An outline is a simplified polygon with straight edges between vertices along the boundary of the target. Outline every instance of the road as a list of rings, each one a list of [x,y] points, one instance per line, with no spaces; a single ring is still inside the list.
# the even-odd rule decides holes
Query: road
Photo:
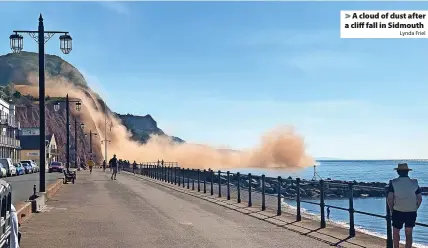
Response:
[[[21,243],[22,247],[45,248],[66,246],[70,248],[102,247],[109,248],[123,247],[132,248],[206,248],[242,247],[251,248],[304,247],[313,247],[322,248],[331,246],[321,242],[227,208],[158,185],[135,177],[123,174],[118,175],[118,180],[112,181],[108,172],[104,173],[97,170],[90,176],[87,171],[79,172],[76,184],[68,184],[63,186],[60,193],[53,197],[46,208],[39,214],[33,216],[21,228],[23,239]]]
[[[37,191],[39,190],[39,173],[32,173],[34,174],[29,174],[12,177],[2,178],[4,180],[8,182],[12,185],[12,203],[21,202],[26,201],[33,193],[33,185],[36,185]],[[54,182],[59,178],[63,177],[61,173],[46,173],[46,186]]]

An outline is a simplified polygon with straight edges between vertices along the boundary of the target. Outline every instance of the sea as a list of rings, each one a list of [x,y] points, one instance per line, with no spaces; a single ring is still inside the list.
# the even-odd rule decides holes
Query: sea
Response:
[[[364,182],[383,182],[388,183],[390,179],[397,177],[396,171],[394,169],[398,163],[407,162],[409,167],[413,169],[410,173],[410,177],[418,179],[420,186],[428,186],[428,161],[382,160],[318,160],[316,166],[298,170],[268,169],[253,168],[249,169],[236,169],[230,170],[231,172],[250,173],[257,175],[265,175],[269,177],[275,177],[280,176],[283,178],[291,177],[311,180],[314,176],[314,171],[316,177],[326,179],[328,178],[340,180]],[[355,223],[357,230],[377,236],[386,238],[386,221],[383,219],[359,214],[355,214]],[[386,203],[385,198],[355,198],[353,207],[357,210],[385,215]],[[428,248],[428,227],[415,226],[414,231],[414,240],[416,247]],[[344,226],[348,226],[349,220],[348,212],[340,210],[331,209],[330,220]],[[428,224],[428,196],[423,196],[423,201],[418,213],[417,222]],[[301,205],[303,211],[311,215],[317,216],[320,212],[319,206],[303,203]],[[349,199],[327,199],[326,204],[347,208]],[[286,200],[283,203],[285,207],[295,208],[295,202]],[[401,240],[405,240],[403,230]]]

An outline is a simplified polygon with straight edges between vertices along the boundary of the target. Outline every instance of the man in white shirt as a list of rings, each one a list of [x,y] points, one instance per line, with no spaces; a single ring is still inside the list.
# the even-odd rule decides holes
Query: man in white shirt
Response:
[[[18,221],[18,217],[14,206],[12,203],[11,208],[11,216],[10,214],[11,220],[11,225],[10,248],[19,248],[19,237],[18,239],[19,233],[18,228],[19,226]]]
[[[412,236],[413,228],[414,228],[417,216],[417,211],[422,202],[421,190],[416,179],[409,178],[408,174],[411,170],[406,163],[401,163],[395,169],[400,176],[390,181],[388,192],[388,205],[392,212],[393,239],[394,243],[394,248],[399,248],[400,236],[400,231],[405,225],[406,248],[411,248],[413,240]]]

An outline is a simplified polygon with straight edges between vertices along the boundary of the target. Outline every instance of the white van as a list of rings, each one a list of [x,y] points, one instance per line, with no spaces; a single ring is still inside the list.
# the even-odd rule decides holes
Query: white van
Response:
[[[17,174],[16,168],[13,164],[11,158],[0,158],[0,163],[3,164],[3,165],[6,170],[6,175],[9,176],[16,176]]]

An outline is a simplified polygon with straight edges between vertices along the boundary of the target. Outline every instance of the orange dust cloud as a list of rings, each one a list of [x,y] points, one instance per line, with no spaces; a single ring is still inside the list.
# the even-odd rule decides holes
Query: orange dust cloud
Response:
[[[113,141],[108,146],[108,157],[116,154],[118,158],[140,162],[161,160],[178,162],[181,167],[188,167],[197,169],[242,168],[256,167],[261,168],[283,168],[296,169],[314,165],[314,160],[305,153],[305,146],[303,138],[296,134],[291,127],[279,127],[267,133],[260,139],[260,143],[256,147],[238,152],[222,149],[217,149],[207,145],[185,143],[181,144],[175,143],[168,137],[153,135],[145,145],[131,140],[131,134],[121,122],[113,113],[107,111],[108,119],[112,124],[111,132],[109,125],[105,131],[105,119],[103,103],[98,101],[99,96],[91,90],[79,86],[75,86],[60,77],[46,78],[46,96],[55,97],[64,97],[67,92],[69,97],[81,99],[82,103],[82,112],[73,112],[80,116],[81,120],[85,123],[85,127],[98,133],[101,140],[107,139]],[[16,89],[24,95],[28,94],[38,98],[38,87],[36,83],[32,85],[15,85]],[[37,76],[31,75],[29,82],[38,82]]]

